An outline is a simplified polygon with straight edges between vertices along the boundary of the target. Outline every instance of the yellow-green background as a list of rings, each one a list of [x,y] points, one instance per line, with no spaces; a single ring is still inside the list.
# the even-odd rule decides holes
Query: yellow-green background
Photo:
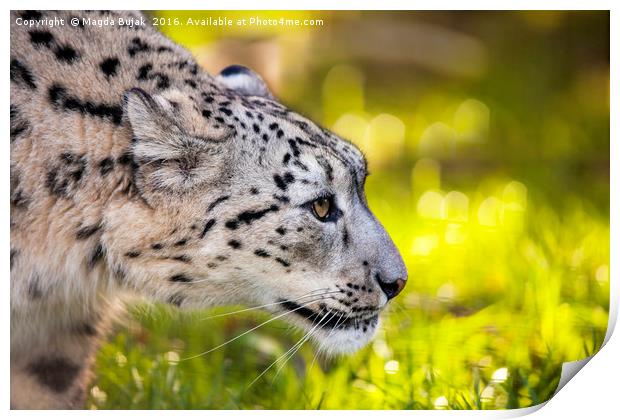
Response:
[[[165,33],[195,52],[200,64],[213,74],[233,62],[248,65],[263,75],[281,101],[362,147],[371,165],[366,191],[371,208],[390,232],[408,266],[410,278],[407,288],[390,306],[376,339],[356,355],[330,360],[315,357],[315,350],[307,344],[285,365],[277,364],[251,386],[253,380],[302,336],[282,322],[273,322],[212,353],[185,362],[181,359],[211,349],[268,318],[257,311],[205,320],[205,313],[183,314],[164,307],[136,307],[133,316],[101,350],[88,404],[90,408],[296,409],[301,408],[351,409],[514,408],[545,402],[557,387],[562,362],[588,357],[600,347],[606,331],[609,294],[609,16],[606,12],[152,12],[158,17],[227,17],[234,20],[250,16],[323,19],[323,26],[302,28],[212,28],[164,27]]]

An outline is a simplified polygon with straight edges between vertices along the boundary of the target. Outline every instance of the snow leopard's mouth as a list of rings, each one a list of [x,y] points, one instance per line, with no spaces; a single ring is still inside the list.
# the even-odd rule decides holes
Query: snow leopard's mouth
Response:
[[[338,309],[329,309],[326,307],[322,307],[320,313],[290,300],[281,300],[280,304],[283,308],[292,313],[309,321],[313,327],[332,330],[345,330],[350,329],[366,331],[375,328],[378,322],[378,311],[373,311],[357,315],[348,314]]]

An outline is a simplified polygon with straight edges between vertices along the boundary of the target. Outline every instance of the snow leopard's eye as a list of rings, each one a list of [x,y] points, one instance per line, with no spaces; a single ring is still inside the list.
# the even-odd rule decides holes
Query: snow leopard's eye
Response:
[[[333,207],[333,199],[330,197],[322,197],[313,201],[312,206],[315,217],[321,221],[328,221],[332,213]]]

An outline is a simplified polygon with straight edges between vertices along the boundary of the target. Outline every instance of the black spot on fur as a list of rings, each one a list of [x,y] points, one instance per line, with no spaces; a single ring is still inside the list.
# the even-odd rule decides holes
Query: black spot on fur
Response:
[[[239,225],[239,222],[236,220],[230,220],[226,222],[225,225],[228,229],[234,230],[238,229]]]
[[[120,60],[116,57],[111,57],[104,60],[100,63],[100,67],[101,71],[105,74],[106,77],[112,77],[116,75],[118,66],[120,65]]]
[[[11,249],[10,252],[10,268],[12,269],[14,265],[15,261],[15,260],[19,254],[19,251],[16,249]]]
[[[160,72],[152,72],[153,64],[147,63],[139,68],[139,71],[137,77],[138,80],[156,80],[156,85],[158,89],[167,89],[170,84],[169,78],[167,75]]]
[[[286,191],[288,185],[294,182],[295,178],[292,173],[288,172],[287,172],[282,176],[281,176],[277,174],[274,175],[274,179],[276,186],[280,189],[284,191]]]
[[[117,163],[124,166],[131,165],[135,164],[134,163],[133,156],[131,152],[127,151],[117,158]]]
[[[299,160],[297,159],[293,161],[293,165],[296,166],[302,170],[306,172],[309,172],[309,168]]]
[[[109,119],[117,125],[121,125],[123,112],[121,107],[117,105],[98,104],[88,101],[83,101],[77,98],[70,96],[65,88],[58,84],[54,84],[49,89],[49,98],[52,105],[61,110],[77,112],[85,115],[89,115],[105,119]]]
[[[16,209],[23,210],[27,209],[30,203],[30,198],[26,195],[24,193],[21,189],[17,189],[17,190],[11,193],[10,200],[11,206]]]
[[[59,157],[59,161],[54,164],[48,171],[46,175],[46,180],[45,184],[52,195],[63,198],[70,198],[78,188],[81,182],[83,174],[86,168],[87,162],[84,155],[78,155],[71,153],[62,153]]]
[[[237,216],[236,220],[230,220],[226,223],[226,227],[232,230],[237,229],[240,223],[244,223],[248,225],[252,224],[256,220],[260,219],[270,212],[275,212],[279,210],[279,207],[274,204],[269,207],[264,209],[258,210],[251,210],[245,211],[241,213]]]
[[[202,110],[202,116],[206,118],[210,118],[212,114],[211,111],[207,110]]]
[[[151,71],[153,67],[152,64],[148,63],[140,67],[138,72],[137,79],[140,80],[147,80],[148,75],[150,71]]]
[[[172,48],[165,46],[159,46],[157,49],[158,54],[159,53],[166,52],[173,52]]]
[[[42,14],[38,11],[32,10],[25,10],[27,11],[23,11],[20,15],[21,16],[23,20],[38,20],[42,18]]]
[[[208,206],[207,211],[209,211],[213,210],[216,206],[225,201],[229,199],[230,197],[229,195],[225,195],[220,197],[215,200]]]
[[[265,258],[270,257],[270,254],[266,251],[262,249],[256,249],[255,251],[254,249],[254,254],[257,256]]]
[[[349,244],[349,235],[348,231],[346,227],[343,227],[342,233],[343,239],[343,244],[345,248],[347,248]]]
[[[283,180],[281,176],[277,174],[273,175],[274,181],[277,187],[282,190],[286,190],[287,189],[287,185],[286,184]]]
[[[10,105],[10,131],[11,143],[15,140],[23,133],[29,130],[30,126],[29,122],[24,119],[21,114],[18,107],[14,105]]]
[[[11,139],[11,143],[12,142],[16,139],[23,133],[30,128],[29,124],[27,123],[23,123],[19,125],[11,125],[10,135]]]
[[[317,145],[314,144],[304,140],[298,137],[295,138],[296,142],[300,145],[306,146],[312,148],[317,148]]]
[[[93,250],[91,252],[88,258],[87,263],[88,269],[91,270],[100,262],[104,259],[106,255],[106,251],[102,244],[97,244]]]
[[[284,195],[273,194],[273,198],[283,203],[289,203],[290,201],[289,197]]]
[[[30,70],[22,63],[16,59],[12,59],[10,65],[10,78],[12,82],[19,83],[24,83],[28,87],[33,90],[37,88],[34,78]]]
[[[132,251],[128,251],[130,252],[125,253],[125,256],[129,258],[136,258],[140,256],[142,254],[138,251],[134,250]]]
[[[101,225],[99,222],[99,224],[88,226],[83,227],[78,230],[76,234],[76,239],[80,240],[84,240],[90,237],[97,232],[97,231],[101,229]]]
[[[99,162],[99,169],[101,176],[105,177],[108,173],[112,171],[114,167],[114,161],[111,157],[107,157],[105,158]]]
[[[180,255],[178,256],[172,257],[171,259],[182,262],[187,263],[191,262],[191,258],[189,256],[185,255]]]
[[[289,139],[288,142],[290,146],[294,157],[299,157],[300,155],[300,150],[295,139]]]
[[[183,246],[187,244],[188,240],[187,238],[183,238],[175,243],[174,246],[179,247]]]
[[[80,367],[67,359],[59,357],[54,357],[50,358],[43,358],[28,365],[26,371],[37,379],[40,383],[55,392],[60,393],[64,392],[70,387],[80,371]]]
[[[239,241],[235,240],[230,240],[229,242],[228,240],[228,244],[231,248],[235,249],[237,249],[241,248],[241,243]]]
[[[171,283],[172,282],[184,282],[182,283],[190,282],[193,280],[184,274],[177,274],[172,276],[170,278]]]
[[[146,52],[150,51],[150,49],[149,45],[142,41],[139,37],[134,37],[131,41],[129,46],[127,50],[130,57],[134,57],[137,53],[142,52]]]
[[[204,238],[205,236],[212,227],[216,224],[216,220],[215,219],[211,219],[206,222],[204,227],[200,235],[200,238]]]
[[[259,194],[259,190],[255,187],[253,187],[250,189],[250,193],[253,195],[257,195]]]
[[[197,86],[196,82],[190,79],[185,79],[184,82],[187,85],[195,89]]]
[[[283,177],[284,182],[288,184],[293,183],[295,180],[295,178],[292,173],[288,172],[286,172]]]
[[[333,168],[329,162],[323,157],[319,155],[316,159],[320,166],[324,169],[326,176],[329,181],[333,181]]]
[[[30,37],[30,41],[36,46],[44,46],[49,48],[54,42],[54,37],[49,31],[39,30],[33,30],[29,32]]]
[[[151,248],[155,250],[159,250],[163,248],[163,245],[159,243],[156,243],[151,245]]]
[[[65,45],[66,46],[60,46],[56,48],[55,52],[54,52],[58,60],[63,61],[68,63],[72,63],[79,59],[79,55],[76,50],[69,46]]]
[[[291,154],[287,152],[284,156],[282,161],[283,165],[288,165],[289,162],[291,158]]]
[[[276,256],[275,261],[279,263],[283,266],[285,267],[289,267],[290,265],[291,264],[287,261],[279,257],[277,257]]]

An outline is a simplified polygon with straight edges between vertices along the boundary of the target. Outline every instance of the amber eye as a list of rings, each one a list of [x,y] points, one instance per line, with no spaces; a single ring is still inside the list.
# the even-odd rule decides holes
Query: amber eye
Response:
[[[313,210],[316,217],[320,220],[324,221],[329,217],[331,210],[332,204],[330,198],[319,198],[312,203]]]

